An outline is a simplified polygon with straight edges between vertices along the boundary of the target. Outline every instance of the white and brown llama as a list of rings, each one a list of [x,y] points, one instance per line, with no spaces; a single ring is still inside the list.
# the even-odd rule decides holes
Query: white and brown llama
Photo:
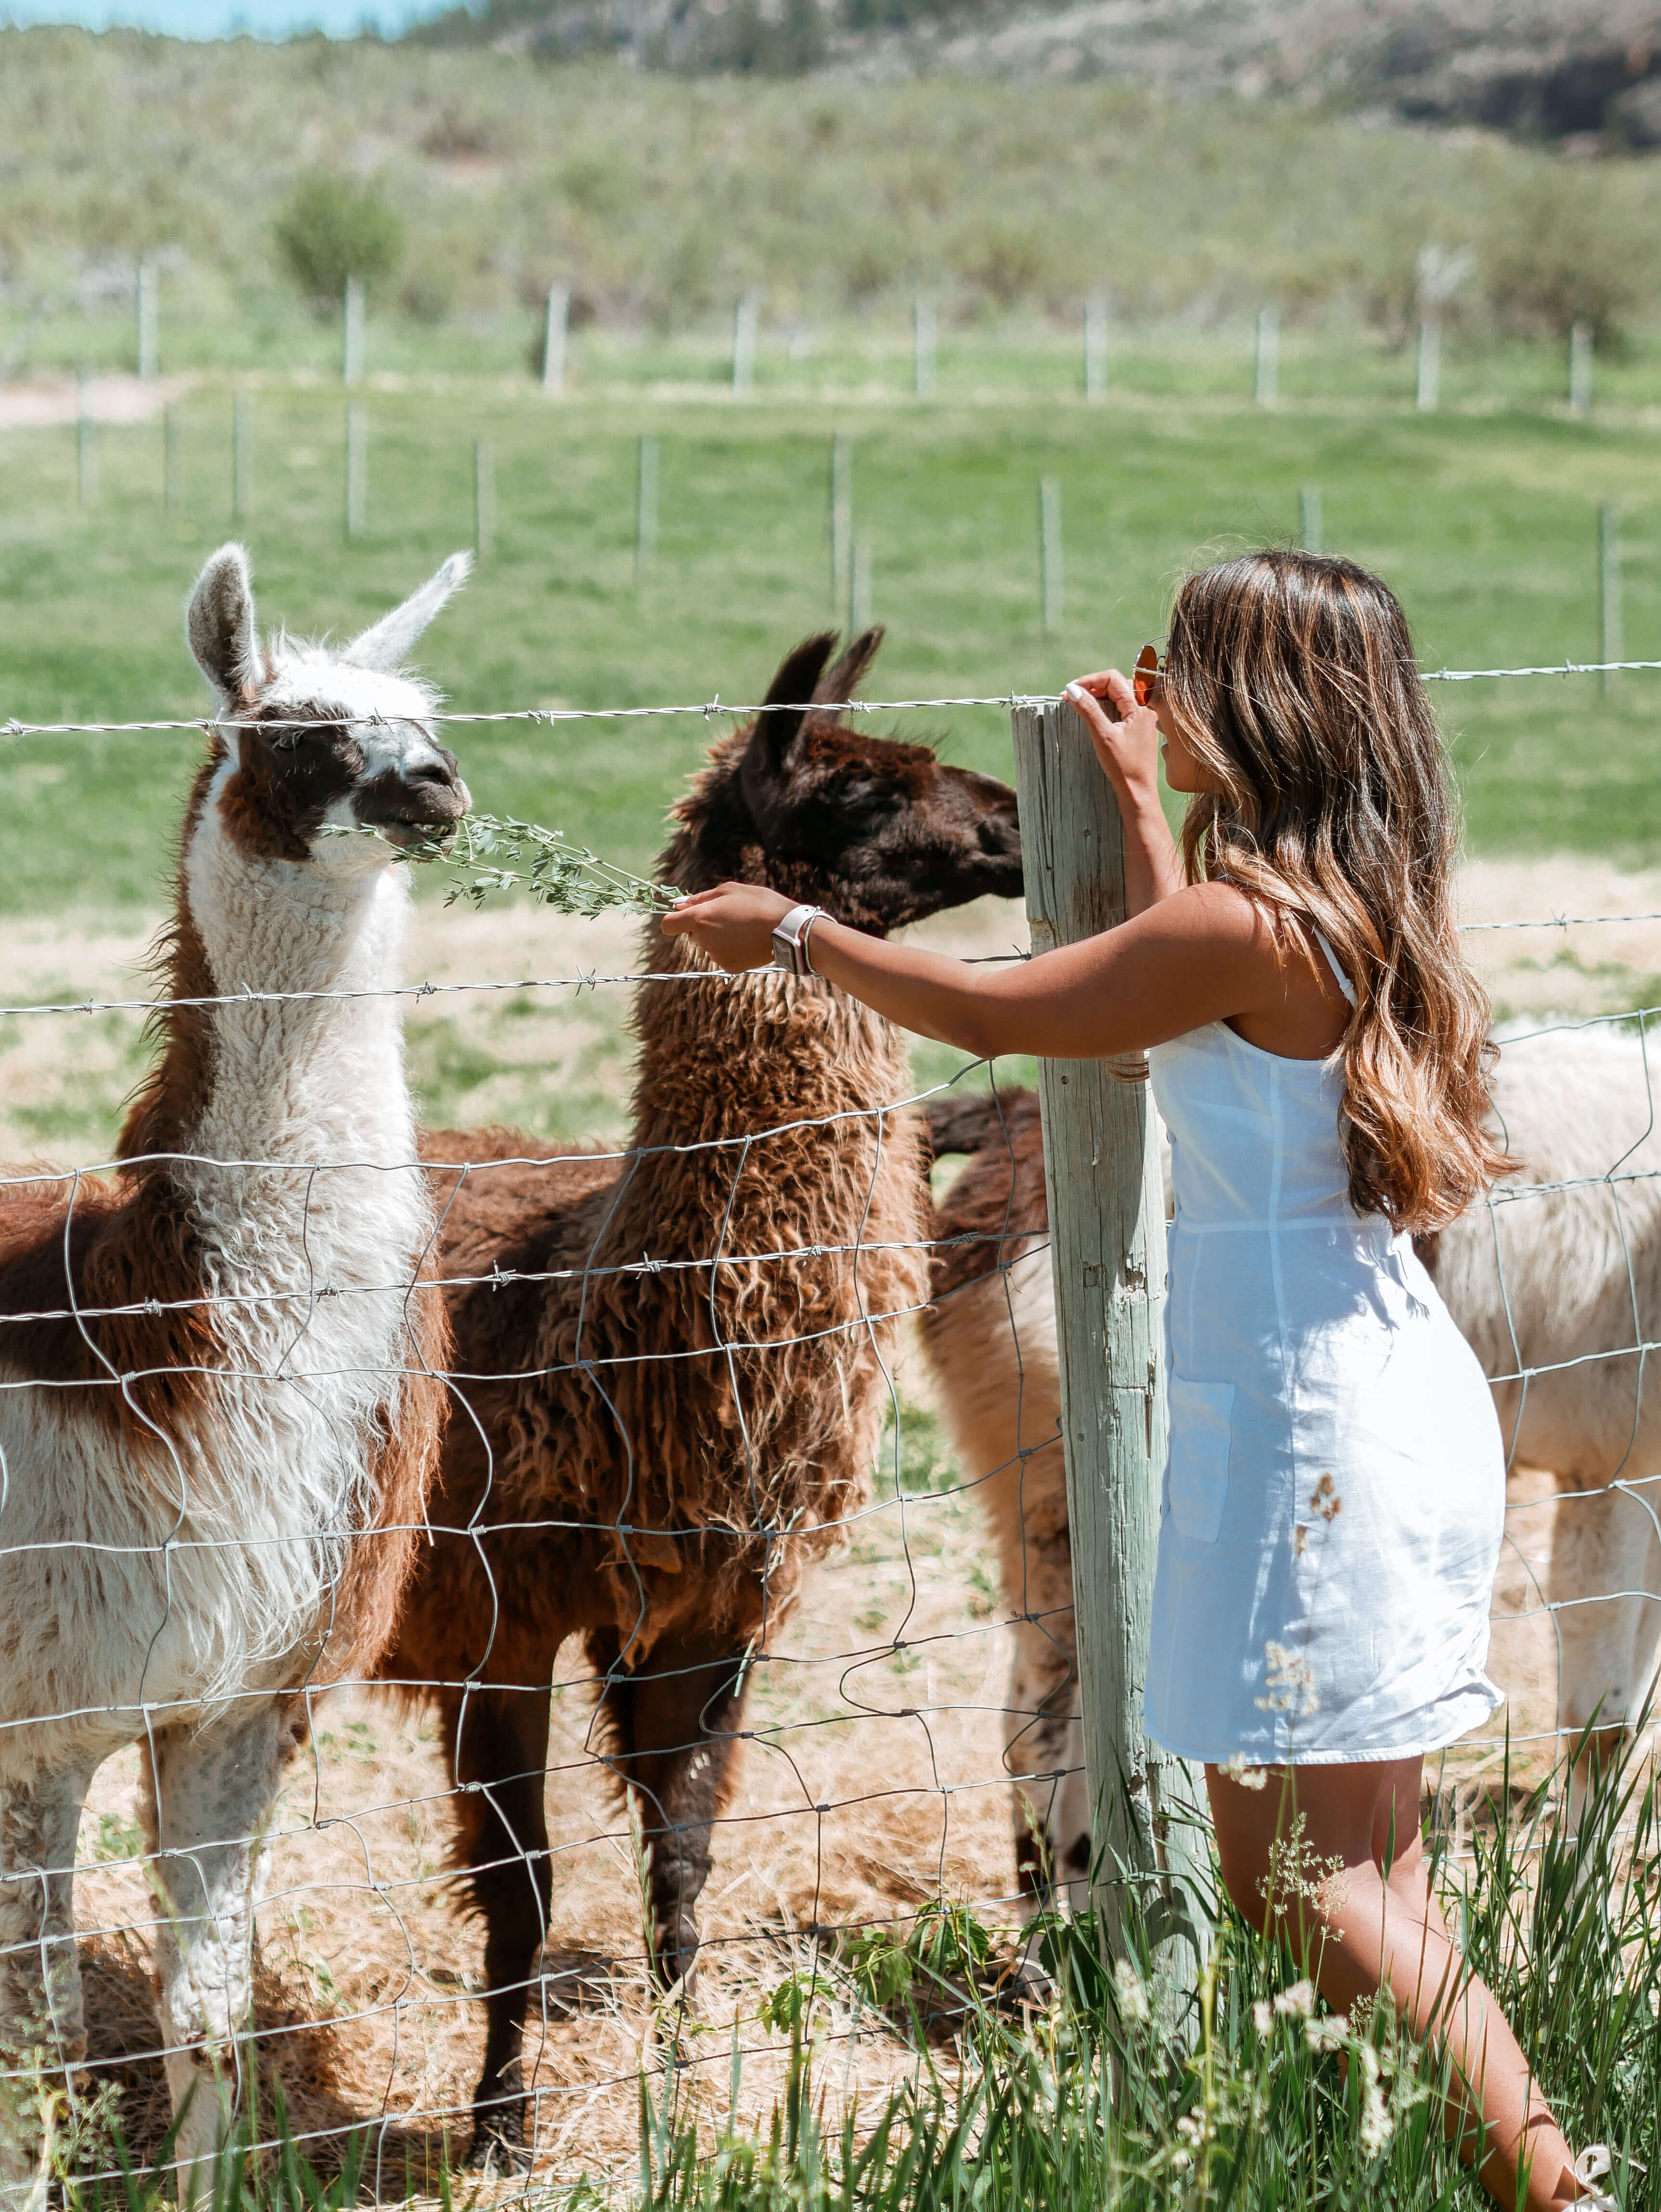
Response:
[[[1569,1825],[1578,1822],[1592,1764],[1612,1759],[1652,1692],[1661,1622],[1661,1391],[1647,1356],[1661,1330],[1661,1128],[1653,1105],[1650,1051],[1640,1039],[1581,1026],[1505,1041],[1492,1085],[1496,1121],[1521,1171],[1420,1249],[1440,1294],[1489,1375],[1508,1452],[1518,1464],[1549,1471],[1560,1486],[1548,1583],[1557,1660],[1559,1743],[1571,1748],[1591,1727],[1567,1797]],[[1039,1114],[1032,1091],[939,1102],[930,1115],[935,1153],[972,1156],[936,1210],[932,1304],[921,1328],[943,1419],[965,1474],[977,1486],[993,1533],[1015,1647],[1006,1713],[1006,1760],[1014,1783],[1017,1872],[1029,1893],[1080,1883],[1089,1864],[1090,1811],[1083,1774],[1056,1331]]]
[[[257,635],[246,554],[228,544],[208,560],[188,605],[189,646],[218,696],[219,713],[185,813],[155,1061],[127,1115],[113,1175],[15,1174],[0,1189],[0,2204],[45,2202],[45,2105],[74,2081],[86,2048],[71,1908],[77,1827],[90,1778],[113,1753],[141,1746],[144,1846],[154,1856],[158,2003],[184,2185],[198,2190],[243,2085],[259,1843],[289,1748],[306,1733],[309,1691],[367,1668],[392,1632],[442,1426],[447,1333],[440,1297],[417,1291],[435,1231],[404,1072],[399,997],[409,886],[391,845],[443,831],[470,804],[453,757],[433,738],[434,693],[400,669],[413,642],[467,573],[459,554],[398,610],[337,651]],[[325,834],[373,825],[383,838]]]

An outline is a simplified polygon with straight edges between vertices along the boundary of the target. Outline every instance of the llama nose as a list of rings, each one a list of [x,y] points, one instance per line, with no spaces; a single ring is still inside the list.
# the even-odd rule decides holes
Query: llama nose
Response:
[[[429,795],[441,793],[459,802],[459,811],[465,811],[471,807],[471,796],[460,775],[456,755],[443,747],[435,747],[429,755],[405,763],[402,778],[406,787]]]

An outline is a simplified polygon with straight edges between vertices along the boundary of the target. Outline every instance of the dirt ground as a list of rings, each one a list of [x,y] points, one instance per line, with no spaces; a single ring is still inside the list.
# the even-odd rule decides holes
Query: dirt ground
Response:
[[[810,1581],[800,1607],[757,1672],[737,1798],[721,1827],[701,1917],[707,1946],[696,1994],[678,2024],[648,1997],[636,1858],[628,1826],[586,1743],[591,1708],[575,1649],[563,1653],[547,1790],[557,1869],[535,2069],[541,2175],[626,2174],[637,2160],[639,2069],[663,2057],[672,2035],[716,2115],[727,2105],[734,2043],[743,2055],[739,2109],[764,2115],[782,2079],[787,2039],[757,2018],[762,2000],[814,1954],[812,1929],[903,1923],[928,1899],[967,1899],[1008,1936],[1018,1924],[1001,1713],[1010,1654],[978,1510],[922,1430],[910,1448],[903,1500],[888,1480],[847,1550]],[[296,2128],[324,2157],[344,2128],[369,2121],[385,2190],[422,2185],[447,2124],[460,2134],[482,2051],[481,1942],[445,1871],[449,1819],[444,1770],[430,1724],[374,1693],[326,1705],[313,1748],[294,1771],[275,1824],[263,1916],[260,2027]],[[436,983],[496,978],[515,988],[414,1002],[410,1057],[436,1116],[518,1117],[554,1133],[615,1132],[626,1118],[625,987],[532,988],[526,978],[625,975],[634,963],[633,925],[611,920],[577,925],[509,908],[479,915],[422,910],[410,970]],[[1482,932],[1470,940],[1504,1019],[1591,1014],[1650,1003],[1661,972],[1661,876],[1627,877],[1575,861],[1473,866],[1463,881],[1466,920],[1503,922],[1632,913],[1644,921]],[[125,2085],[123,2122],[136,2148],[155,2145],[166,2122],[145,1959],[154,1905],[136,1863],[135,1762],[124,1757],[99,1774],[82,1832],[78,1918],[84,1929],[93,2057]],[[0,1019],[0,1143],[15,1157],[47,1139],[59,1157],[105,1158],[119,1096],[143,1062],[133,1013],[79,1014]],[[1516,1474],[1507,1550],[1496,1595],[1493,1671],[1511,1698],[1484,1737],[1450,1759],[1450,1776],[1493,1774],[1502,1757],[1494,1727],[1531,1736],[1555,1718],[1555,1658],[1540,1595],[1555,1511],[1548,1478]],[[146,933],[41,923],[8,927],[9,1001],[136,995],[131,971]],[[866,2101],[917,2063],[910,2045],[880,2016],[855,2015],[843,1992],[825,2012],[831,2105],[856,2091]],[[932,939],[966,951],[1006,950],[1020,928],[1012,909],[987,907],[931,928]],[[911,1396],[923,1388],[914,1352],[898,1378]]]

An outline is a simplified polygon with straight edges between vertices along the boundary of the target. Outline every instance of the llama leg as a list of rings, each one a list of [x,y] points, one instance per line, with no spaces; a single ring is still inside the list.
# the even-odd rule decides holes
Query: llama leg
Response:
[[[251,2017],[253,1924],[261,1873],[260,1835],[275,1799],[291,1735],[277,1702],[240,1705],[231,1717],[201,1732],[185,1725],[155,1732],[145,1756],[141,1812],[158,1887],[156,1966],[165,2064],[174,2111],[185,2113],[176,2139],[180,2197],[211,2199],[215,2154],[252,2084]]]
[[[86,2045],[80,1978],[73,1933],[72,1877],[79,1820],[90,1772],[78,1769],[0,1787],[0,2206],[11,2212],[45,2208],[48,2186],[46,2111],[59,2092],[63,2071],[84,2059]]]
[[[654,1647],[649,1668],[637,1674],[613,1672],[605,1694],[608,1718],[616,1735],[618,1769],[639,1808],[644,1838],[650,1855],[651,1946],[655,1972],[666,1986],[691,1972],[698,1946],[696,1906],[712,1866],[712,1824],[723,1802],[743,1703],[742,1683],[747,1646],[733,1650],[727,1637],[714,1632],[666,1638]]]
[[[1561,1656],[1558,1722],[1567,1746],[1595,1720],[1596,1725],[1571,1778],[1567,1816],[1572,1830],[1579,1826],[1594,1767],[1610,1765],[1642,1703],[1660,1607],[1646,1592],[1661,1591],[1661,1550],[1647,1505],[1656,1505],[1655,1486],[1646,1482],[1637,1498],[1615,1490],[1565,1495],[1558,1504],[1550,1566],[1550,1589]]]
[[[1049,1904],[1052,1882],[1080,1903],[1091,1853],[1090,1809],[1084,1780],[1070,1542],[1064,1468],[1060,1450],[1051,1445],[1024,1458],[1002,1546],[1004,1597],[1013,1620],[1016,1643],[1006,1726],[1007,1763],[1017,1783],[1014,1813],[1018,1882],[1022,1893],[1038,1905]]]
[[[1067,1885],[1079,1841],[1068,1825],[1078,1809],[1068,1802],[1068,1769],[1077,1747],[1078,1682],[1071,1617],[1037,1621],[1020,1620],[1014,1625],[1015,1647],[1005,1723],[1007,1767],[1016,1783],[1013,1816],[1018,1887],[1021,1895],[1038,1909],[1050,1903],[1052,1884]],[[1088,1821],[1086,1818],[1083,1850],[1088,1866]]]
[[[537,1692],[476,1689],[447,1714],[447,1729],[465,1826],[459,1844],[474,1902],[485,1924],[487,2049],[473,2103],[474,2127],[469,2164],[528,2165],[523,2050],[528,1993],[548,1925],[552,1887],[544,1796],[551,1692],[546,1686]],[[548,1655],[545,1672],[551,1680],[553,1656]]]

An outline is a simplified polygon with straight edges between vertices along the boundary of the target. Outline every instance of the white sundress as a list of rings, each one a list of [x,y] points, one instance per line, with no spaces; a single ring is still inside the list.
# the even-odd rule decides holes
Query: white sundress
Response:
[[[1350,1204],[1337,1124],[1343,1079],[1338,1060],[1296,1060],[1260,1050],[1218,1022],[1149,1052],[1154,1098],[1170,1132],[1174,1194],[1166,1322],[1171,1425],[1143,1710],[1148,1734],[1173,1753],[1197,1761],[1284,1765],[1387,1760],[1445,1748],[1502,1702],[1484,1671],[1505,1501],[1504,1449],[1487,1382],[1411,1247],[1381,1216],[1359,1217]]]

